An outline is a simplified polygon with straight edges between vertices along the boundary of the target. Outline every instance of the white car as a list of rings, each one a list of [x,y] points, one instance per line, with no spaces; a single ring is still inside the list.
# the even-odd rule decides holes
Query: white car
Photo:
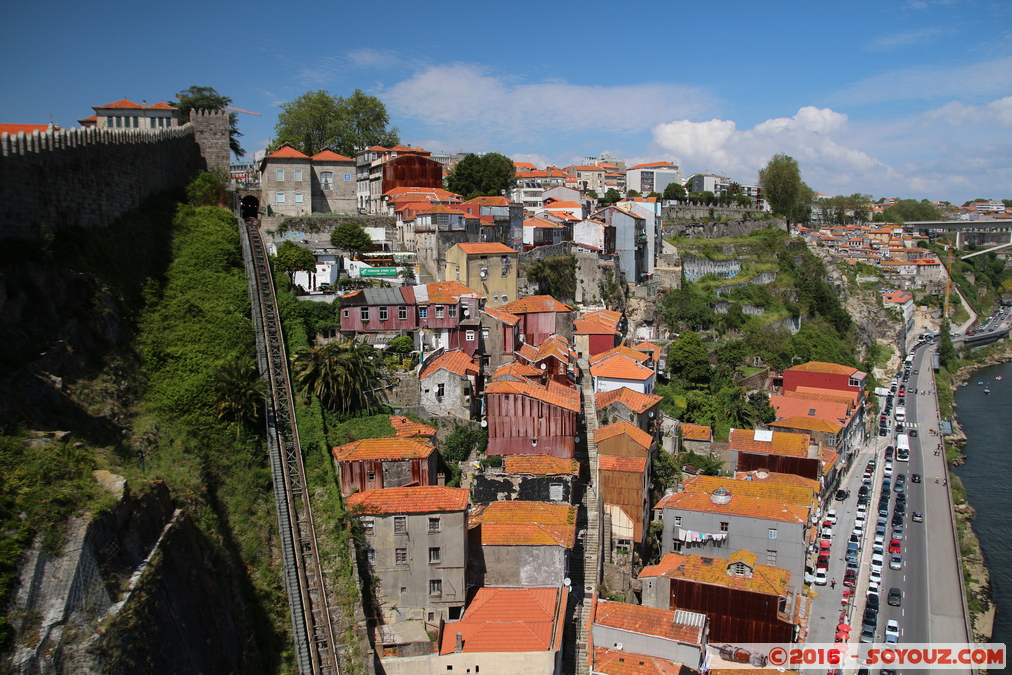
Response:
[[[823,540],[827,540],[832,541],[833,535],[832,528],[828,527],[824,527],[822,530],[821,537]]]
[[[866,515],[867,511],[867,505],[865,504],[859,504],[856,509],[858,514],[862,516]]]
[[[837,522],[837,513],[835,509],[830,509],[825,516],[825,520],[828,520],[831,524],[835,525]]]
[[[885,642],[888,644],[894,644],[898,643],[900,633],[900,629],[897,621],[890,619],[887,623],[885,631]]]
[[[827,585],[828,581],[827,576],[828,570],[824,568],[818,568],[815,573],[815,578],[814,583],[817,585],[823,586]]]
[[[872,555],[870,565],[872,573],[877,573],[881,579],[881,575],[884,565],[884,558],[881,553],[877,553]]]
[[[878,595],[880,590],[880,586],[879,582],[876,582],[869,580],[868,589],[868,594],[874,594]]]
[[[884,546],[885,534],[876,533],[874,540],[874,546]]]
[[[882,579],[882,570],[878,569],[872,568],[869,575],[869,583],[874,584],[876,588],[880,587]]]
[[[892,462],[887,462],[885,465],[884,472],[884,476],[887,477],[891,477],[893,474]]]

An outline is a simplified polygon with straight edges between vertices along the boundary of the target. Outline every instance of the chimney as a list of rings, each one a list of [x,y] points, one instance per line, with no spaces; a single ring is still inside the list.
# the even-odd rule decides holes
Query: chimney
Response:
[[[146,100],[142,100],[142,108],[146,108],[147,107],[146,102]]]
[[[462,632],[455,632],[455,647],[454,649],[455,653],[461,653],[463,650],[463,641]]]
[[[446,478],[444,473],[437,473],[437,485],[441,486],[445,486]]]

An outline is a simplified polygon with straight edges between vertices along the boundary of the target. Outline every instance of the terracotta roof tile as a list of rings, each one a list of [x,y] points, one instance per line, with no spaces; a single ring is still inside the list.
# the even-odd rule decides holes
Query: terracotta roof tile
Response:
[[[626,473],[644,474],[647,467],[647,457],[622,457],[606,455],[599,456],[599,469],[603,471],[610,471]]]
[[[568,594],[565,589],[551,588],[508,588],[484,587],[478,589],[460,621],[449,623],[443,633],[439,653],[443,655],[455,653],[456,633],[462,633],[463,652],[531,652],[556,650],[560,648],[561,630]]]
[[[283,143],[279,149],[274,152],[267,155],[266,159],[274,158],[279,159],[285,158],[300,159],[309,159],[309,157],[296,149],[288,143]]]
[[[797,391],[783,391],[783,398],[794,398],[841,403],[846,404],[848,408],[852,407],[856,400],[856,394],[853,392],[839,392],[835,390],[818,390],[822,392],[833,392],[831,393],[816,393],[803,390],[809,390],[812,388],[804,387],[799,387]]]
[[[837,425],[845,424],[849,416],[850,405],[846,403],[796,397],[772,396],[769,404],[775,409],[777,419],[800,416],[805,416],[825,420]]]
[[[580,391],[574,388],[565,386],[550,380],[545,386],[529,381],[515,381],[503,380],[490,384],[486,389],[486,394],[512,394],[525,395],[574,412],[580,412]]]
[[[630,167],[627,171],[646,168],[668,168],[677,169],[679,166],[666,161],[654,162],[641,164]]]
[[[435,449],[431,444],[409,438],[388,437],[390,438],[363,439],[341,446],[333,448],[332,454],[339,461],[388,460],[397,460],[423,458],[429,457]]]
[[[687,440],[712,441],[712,428],[709,426],[682,423],[679,428],[681,429],[683,440]]]
[[[466,488],[453,488],[438,485],[389,488],[354,493],[347,498],[348,509],[355,513],[366,514],[400,514],[463,511],[467,508],[469,492]]]
[[[461,350],[458,349],[444,353],[428,364],[422,372],[419,379],[424,379],[442,369],[446,369],[460,376],[471,375],[477,375],[480,370],[471,357]]]
[[[850,400],[852,405],[856,405],[860,396],[860,392],[853,390],[844,390],[828,389],[816,387],[802,386],[798,386],[795,391],[803,395],[811,395],[813,394],[827,396],[834,396],[838,398],[846,398]]]
[[[829,374],[850,375],[859,372],[856,368],[834,363],[812,361],[789,368],[784,372],[791,371],[812,372]]]
[[[345,156],[339,154],[329,149],[325,149],[314,155],[310,158],[314,161],[341,162],[354,162],[354,160]]]
[[[488,380],[493,381],[506,377],[509,377],[520,381],[532,378],[537,378],[542,375],[542,371],[528,365],[516,361],[504,365],[495,370]]]
[[[592,365],[618,355],[631,359],[639,363],[643,363],[650,359],[650,355],[636,349],[620,345],[618,346],[590,357],[589,361]]]
[[[0,123],[0,134],[6,133],[11,136],[15,136],[23,131],[27,136],[31,136],[37,130],[40,134],[45,133],[49,130],[49,124],[28,124]],[[78,121],[83,122],[92,118],[86,118]],[[58,130],[60,127],[53,127]]]
[[[805,416],[791,416],[779,419],[769,424],[768,426],[786,429],[796,429],[815,432],[821,432],[831,434],[837,434],[843,428],[842,425],[820,418]]]
[[[809,508],[816,499],[817,491],[809,485],[792,485],[752,480],[747,480],[708,476],[695,476],[688,479],[683,483],[682,492],[687,493],[696,493],[711,494],[720,487],[727,489],[735,496],[777,500],[803,507]]]
[[[590,320],[577,319],[574,323],[574,335],[595,334],[615,334],[618,332],[615,328]]]
[[[436,282],[426,284],[428,299],[428,303],[436,303],[451,304],[457,302],[461,297],[478,298],[483,298],[481,294],[466,286],[460,282],[455,280]]]
[[[579,472],[579,462],[574,459],[565,459],[543,454],[532,454],[528,455],[508,455],[504,457],[504,469],[506,473],[515,474],[548,475],[570,475],[577,476]]]
[[[595,408],[600,410],[616,402],[621,403],[631,410],[639,414],[644,413],[661,402],[663,396],[641,393],[626,387],[621,388],[602,393],[595,394]]]
[[[133,109],[142,109],[145,107],[126,99],[122,99],[120,100],[106,105],[92,106],[95,108],[110,108]]]
[[[654,371],[641,365],[634,360],[620,355],[591,367],[591,373],[593,377],[599,377],[615,379],[637,380],[642,381],[647,380],[654,376]]]
[[[650,352],[654,361],[659,361],[661,355],[662,347],[651,342],[644,342],[633,346],[632,349],[645,352],[648,351]]]
[[[516,254],[517,251],[499,242],[488,242],[484,243],[460,243],[456,244],[466,255],[491,254]]]
[[[658,509],[668,508],[676,510],[739,515],[766,520],[805,524],[809,518],[809,509],[779,500],[733,495],[730,501],[725,504],[716,504],[707,492],[692,493],[680,492],[665,497],[653,508]]]
[[[807,435],[773,431],[770,442],[755,440],[755,430],[743,429],[732,429],[729,436],[729,445],[731,450],[755,453],[799,457],[808,457],[809,438]]]
[[[491,546],[560,546],[571,548],[575,545],[576,529],[576,507],[564,504],[516,500],[494,502],[470,515],[468,528],[481,527],[481,544]]]
[[[430,438],[436,435],[436,430],[432,427],[421,423],[415,422],[406,417],[400,416],[390,416],[390,422],[398,437],[413,437],[418,436]]]
[[[594,656],[593,673],[601,675],[686,675],[697,672],[684,666],[680,662],[639,654],[625,650],[610,649],[595,647]]]
[[[653,444],[654,439],[650,434],[634,426],[626,421],[622,420],[600,428],[595,431],[595,442],[599,443],[606,440],[622,434],[629,436],[632,440],[645,449],[649,449]]]
[[[529,344],[524,344],[518,352],[518,355],[532,364],[541,361],[550,356],[554,357],[560,361],[566,363],[576,360],[576,355],[570,348],[565,339],[557,335],[552,335],[544,340],[541,344],[536,347]]]
[[[675,622],[675,611],[606,600],[598,600],[594,613],[594,624],[647,635],[655,636],[683,643],[699,645],[703,637],[703,627],[683,624]]]
[[[773,484],[792,486],[801,486],[812,490],[817,493],[821,492],[821,484],[817,481],[792,474],[788,474],[775,472],[764,472],[753,471],[749,472],[736,472],[734,476],[735,480],[749,480],[760,483]]]
[[[500,310],[486,307],[481,310],[482,312],[487,314],[491,317],[501,322],[511,326],[515,325],[519,322],[520,317]]]
[[[684,555],[672,553],[664,556],[659,564],[644,568],[639,575],[639,579],[661,576],[674,579],[684,579],[706,584],[721,586],[785,598],[789,589],[791,574],[790,570],[754,563],[752,577],[746,577],[728,574],[728,566],[732,561],[728,559],[699,555]]]
[[[174,110],[175,106],[168,104],[163,101],[159,101],[159,102],[146,107],[149,109],[163,109]]]
[[[537,295],[520,298],[500,307],[500,311],[504,311],[514,314],[520,314],[544,312],[564,312],[571,311],[572,308],[560,302],[550,295]]]

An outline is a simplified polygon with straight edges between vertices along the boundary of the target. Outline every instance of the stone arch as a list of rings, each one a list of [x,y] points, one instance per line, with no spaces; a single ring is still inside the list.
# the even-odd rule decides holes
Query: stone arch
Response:
[[[250,217],[257,218],[259,211],[260,201],[255,195],[247,195],[242,198],[240,213],[243,220]]]

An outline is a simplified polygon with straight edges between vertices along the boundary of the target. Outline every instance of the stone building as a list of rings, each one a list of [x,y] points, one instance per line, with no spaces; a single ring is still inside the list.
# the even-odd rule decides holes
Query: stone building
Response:
[[[260,167],[263,202],[271,214],[296,216],[312,213],[355,213],[354,161],[327,149],[310,157],[285,142],[279,149],[268,155],[261,162]]]
[[[78,120],[82,127],[88,128],[93,127],[99,129],[134,129],[153,130],[180,126],[180,110],[162,101],[149,106],[144,100],[140,105],[127,99],[123,99],[106,105],[92,106],[95,115]]]
[[[487,307],[495,309],[516,299],[517,295],[517,251],[501,243],[460,243],[451,247],[445,254],[444,280],[451,281],[456,280],[483,295],[487,300]]]
[[[461,419],[470,419],[474,404],[474,395],[477,390],[477,377],[480,369],[466,352],[459,349],[441,353],[430,361],[424,364],[419,377],[421,392],[419,402],[430,413],[457,417]]]

